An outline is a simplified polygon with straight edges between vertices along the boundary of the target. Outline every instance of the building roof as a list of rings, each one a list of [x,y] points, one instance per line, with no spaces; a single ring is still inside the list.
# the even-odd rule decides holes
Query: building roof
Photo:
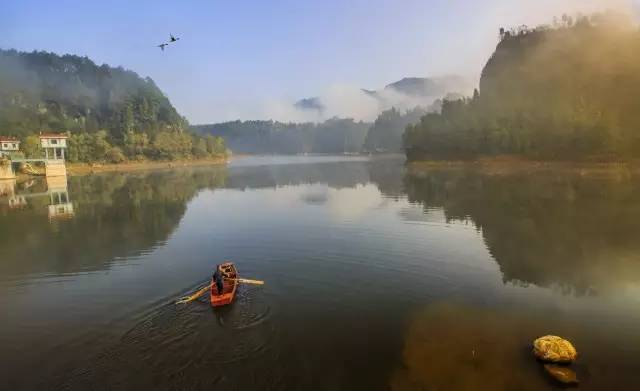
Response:
[[[40,139],[66,139],[69,137],[65,134],[47,133],[40,133],[39,136]]]
[[[14,137],[6,136],[0,136],[0,142],[7,142],[20,143],[20,140]]]

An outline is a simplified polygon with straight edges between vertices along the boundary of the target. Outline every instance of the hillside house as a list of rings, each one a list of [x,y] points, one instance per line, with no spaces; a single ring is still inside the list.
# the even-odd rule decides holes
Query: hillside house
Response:
[[[41,133],[39,137],[42,147],[45,153],[45,157],[48,161],[49,159],[58,160],[65,160],[65,151],[67,147],[67,142],[68,136],[61,134],[45,133]]]

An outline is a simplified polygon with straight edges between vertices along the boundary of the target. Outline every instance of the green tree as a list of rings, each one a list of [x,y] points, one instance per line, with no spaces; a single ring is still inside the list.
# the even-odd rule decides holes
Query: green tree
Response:
[[[107,140],[107,130],[101,130],[91,136],[91,154],[90,161],[96,161],[103,160],[106,156],[107,152],[113,148]]]
[[[113,148],[107,139],[107,133],[104,129],[93,134],[86,133],[72,134],[68,140],[68,148],[67,155],[70,162],[91,162],[102,161],[107,158],[107,153]]]
[[[105,156],[105,160],[110,163],[121,163],[125,161],[126,159],[125,155],[119,147],[112,147],[106,152]]]
[[[39,158],[43,156],[43,152],[40,140],[38,136],[32,135],[24,138],[23,142],[21,144],[21,148],[27,158]]]
[[[67,155],[67,159],[72,162],[87,162],[91,161],[92,156],[91,143],[90,141],[91,137],[88,133],[81,133],[77,134],[73,134],[69,137],[68,142]]]
[[[224,139],[221,137],[216,137],[208,134],[205,138],[207,152],[212,155],[222,155],[226,153],[226,148]]]
[[[137,133],[132,131],[128,131],[124,137],[124,151],[126,155],[130,158],[134,158],[139,159],[143,158],[148,152],[149,144],[149,139],[146,133]]]
[[[198,137],[194,137],[193,142],[192,141],[193,145],[192,153],[194,157],[199,158],[204,158],[209,156],[210,154],[207,149],[207,143],[205,139],[203,138]]]
[[[192,145],[192,141],[190,135],[182,132],[174,131],[165,131],[158,134],[152,144],[152,152],[158,159],[174,160],[188,157],[191,155]]]

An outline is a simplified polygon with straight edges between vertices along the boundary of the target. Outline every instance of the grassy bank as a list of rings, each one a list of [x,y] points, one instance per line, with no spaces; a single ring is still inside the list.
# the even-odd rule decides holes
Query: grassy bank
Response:
[[[224,157],[217,158],[170,161],[151,161],[129,162],[114,164],[95,163],[91,164],[85,163],[67,163],[67,173],[71,176],[85,175],[106,172],[126,172],[144,170],[169,169],[179,167],[191,167],[198,166],[219,165],[226,164],[228,158]]]

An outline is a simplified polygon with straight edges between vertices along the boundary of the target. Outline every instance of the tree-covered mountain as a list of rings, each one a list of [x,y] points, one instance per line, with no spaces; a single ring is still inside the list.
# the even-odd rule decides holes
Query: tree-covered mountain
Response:
[[[404,140],[408,159],[455,158],[474,158],[480,155],[507,154],[518,154],[541,159],[586,159],[609,160],[640,157],[640,116],[637,107],[640,96],[640,33],[634,25],[620,16],[609,13],[574,19],[566,16],[552,26],[543,26],[533,29],[523,27],[512,31],[500,30],[501,39],[494,53],[483,70],[480,85],[473,98],[444,103],[441,113],[426,114],[417,125],[408,127]]]
[[[86,57],[40,52],[19,52],[15,50],[0,50],[0,135],[18,136],[29,144],[33,144],[33,139],[27,140],[28,136],[43,132],[67,132],[71,135],[69,156],[71,160],[91,161],[96,160],[123,160],[127,158],[186,158],[196,155],[200,157],[225,151],[212,149],[214,145],[219,148],[221,140],[203,140],[185,132],[188,126],[186,119],[179,115],[168,99],[150,78],[142,78],[133,71],[96,64]]]
[[[355,121],[351,119],[334,118],[320,123],[285,123],[274,121],[235,121],[206,125],[198,125],[191,127],[194,131],[202,135],[211,135],[224,138],[227,146],[235,152],[242,153],[280,153],[285,154],[308,153],[353,153],[361,151],[370,125],[369,123]]]
[[[418,122],[422,116],[426,114],[428,110],[418,107],[402,112],[394,108],[381,113],[369,130],[365,140],[364,149],[371,152],[402,152],[402,137],[407,126]]]

